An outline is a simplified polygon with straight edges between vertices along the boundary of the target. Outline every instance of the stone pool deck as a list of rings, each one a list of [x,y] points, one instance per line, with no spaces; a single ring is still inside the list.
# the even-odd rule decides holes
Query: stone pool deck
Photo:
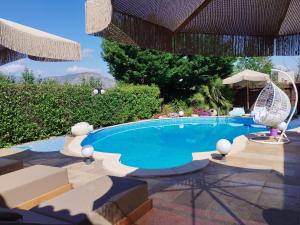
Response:
[[[230,154],[225,161],[216,160],[212,159],[208,166],[200,171],[186,175],[144,179],[148,182],[150,196],[154,201],[154,208],[135,224],[140,225],[175,225],[222,224],[274,224],[283,225],[287,224],[300,225],[300,134],[299,129],[288,133],[292,142],[285,145],[264,145],[251,142],[246,143],[245,148],[237,153]],[[23,159],[25,166],[41,164],[68,168],[70,180],[76,187],[84,184],[89,181],[111,173],[104,169],[101,159],[90,165],[85,165],[80,157],[67,156],[57,152],[47,153],[39,153],[27,151],[23,152],[18,152],[10,150],[0,150],[0,157],[5,155],[9,158]]]

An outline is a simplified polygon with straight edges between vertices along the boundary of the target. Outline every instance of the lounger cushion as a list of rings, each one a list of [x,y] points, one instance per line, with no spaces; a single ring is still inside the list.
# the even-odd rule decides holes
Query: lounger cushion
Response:
[[[67,170],[65,169],[53,167],[37,165],[23,169],[0,176],[0,207],[5,207],[12,208],[20,204],[33,199],[49,192],[64,185],[68,184],[68,177]]]
[[[20,160],[10,159],[4,158],[0,158],[0,175],[1,175],[15,171],[23,168],[23,162]]]
[[[0,214],[9,216],[10,215],[19,215],[19,217],[18,218],[22,217],[20,218],[22,219],[17,219],[17,217],[13,224],[12,219],[9,223],[8,220],[0,217],[0,224],[6,224],[10,225],[14,224],[33,225],[66,225],[71,224],[54,218],[52,218],[29,211],[16,209],[12,209],[0,208]]]
[[[90,224],[99,225],[114,224],[138,207],[147,200],[148,193],[147,192],[147,183],[142,181],[132,179],[115,177],[105,176],[75,189],[42,204],[37,207],[32,209],[35,212],[70,222],[73,224]]]

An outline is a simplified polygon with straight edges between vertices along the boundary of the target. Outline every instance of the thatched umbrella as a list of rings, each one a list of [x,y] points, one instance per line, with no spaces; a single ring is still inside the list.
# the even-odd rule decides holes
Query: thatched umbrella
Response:
[[[75,61],[80,60],[80,45],[73,41],[28,27],[0,18],[0,66],[6,63],[8,63],[19,59],[28,56],[30,59],[42,61]]]
[[[88,34],[99,36],[124,43],[147,48],[189,55],[195,54],[214,55],[266,56],[271,55],[300,55],[300,0],[294,0],[86,0],[86,30]]]
[[[262,73],[255,71],[249,70],[245,70],[223,80],[223,84],[229,85],[227,84],[233,84],[242,82],[246,82],[247,92],[247,111],[248,113],[250,109],[249,96],[249,82],[266,82],[270,80],[270,76],[267,74]]]

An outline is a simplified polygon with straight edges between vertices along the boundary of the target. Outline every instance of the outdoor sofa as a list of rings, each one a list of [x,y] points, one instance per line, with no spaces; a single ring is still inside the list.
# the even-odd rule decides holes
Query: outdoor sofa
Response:
[[[68,180],[66,169],[44,166],[34,166],[0,176],[0,224],[47,224],[106,225],[116,224],[121,225],[133,224],[139,218],[152,208],[152,201],[148,199],[147,183],[143,181],[132,179],[109,176],[105,176],[97,179],[87,184],[71,190],[72,187]],[[6,222],[11,219],[10,223]]]

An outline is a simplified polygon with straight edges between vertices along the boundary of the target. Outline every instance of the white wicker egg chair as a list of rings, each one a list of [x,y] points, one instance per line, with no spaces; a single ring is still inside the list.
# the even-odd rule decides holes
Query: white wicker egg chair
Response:
[[[287,119],[290,113],[291,109],[291,104],[289,98],[285,92],[283,91],[272,82],[269,82],[266,86],[261,92],[259,96],[256,101],[253,112],[254,112],[254,120],[256,123],[264,125],[270,127],[275,127],[279,124]]]
[[[252,114],[255,117],[253,118],[256,123],[264,125],[270,127],[277,127],[281,123],[287,120],[286,128],[282,132],[278,139],[277,138],[275,142],[271,140],[267,139],[261,139],[261,137],[255,138],[251,138],[251,140],[257,142],[261,143],[274,144],[281,144],[289,142],[289,140],[285,133],[292,118],[296,111],[296,107],[298,103],[298,93],[297,88],[294,81],[290,76],[290,75],[283,71],[276,69],[272,69],[272,71],[277,72],[284,74],[288,77],[294,88],[295,94],[295,107],[291,112],[291,103],[289,98],[285,92],[278,87],[272,82],[269,82],[266,86],[261,92],[256,101]]]

